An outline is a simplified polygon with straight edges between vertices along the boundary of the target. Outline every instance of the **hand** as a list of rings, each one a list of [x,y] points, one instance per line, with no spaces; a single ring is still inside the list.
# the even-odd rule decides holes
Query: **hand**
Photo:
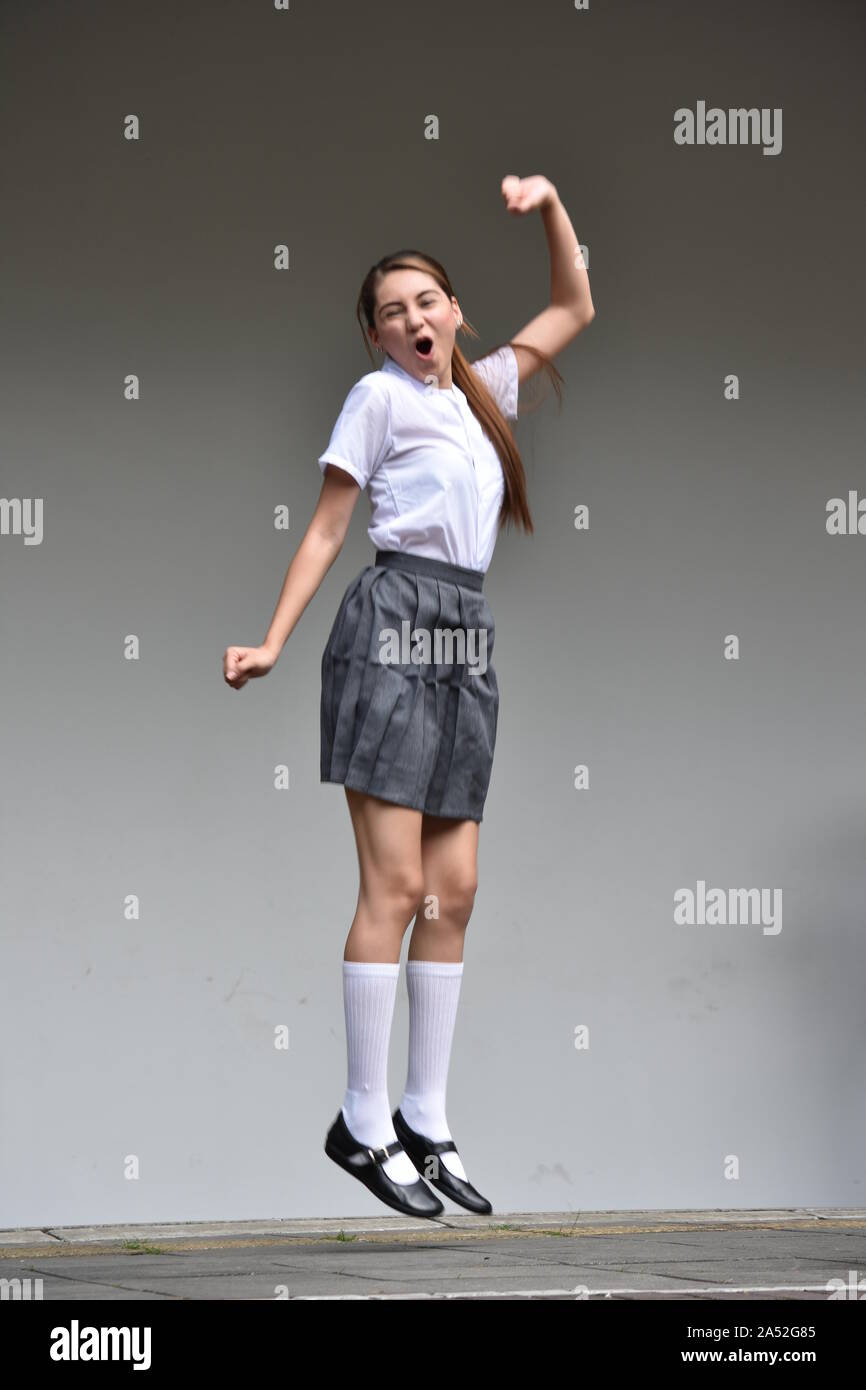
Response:
[[[522,215],[537,208],[543,208],[552,204],[559,197],[556,188],[545,176],[539,175],[530,176],[521,179],[513,174],[502,179],[501,192],[509,212],[515,215]]]
[[[224,679],[232,688],[241,689],[250,678],[263,676],[272,669],[277,659],[276,653],[266,646],[254,647],[231,646],[226,650],[223,661]]]

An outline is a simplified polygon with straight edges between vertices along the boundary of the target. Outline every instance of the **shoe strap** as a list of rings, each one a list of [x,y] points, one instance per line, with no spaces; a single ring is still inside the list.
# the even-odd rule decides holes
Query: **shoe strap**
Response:
[[[448,1152],[457,1152],[457,1148],[456,1143],[452,1140],[433,1142],[425,1141],[423,1146],[426,1155],[436,1155]]]
[[[392,1156],[403,1149],[403,1144],[398,1140],[390,1142],[387,1146],[365,1147],[365,1152],[373,1163],[377,1163],[384,1164]]]

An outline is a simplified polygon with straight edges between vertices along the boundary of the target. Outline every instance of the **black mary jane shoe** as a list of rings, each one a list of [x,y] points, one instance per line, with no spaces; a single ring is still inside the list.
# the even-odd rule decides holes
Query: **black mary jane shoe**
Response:
[[[430,1156],[436,1157],[437,1177],[428,1176],[427,1181],[452,1200],[470,1211],[480,1214],[490,1214],[493,1210],[490,1201],[484,1197],[467,1181],[452,1173],[445,1164],[438,1162],[438,1155],[451,1151],[458,1152],[454,1140],[432,1141],[411,1128],[398,1108],[392,1116],[395,1131],[405,1150],[420,1173],[425,1176]]]
[[[421,1218],[435,1218],[444,1211],[444,1206],[420,1177],[415,1183],[405,1185],[396,1182],[386,1174],[382,1165],[403,1147],[398,1139],[387,1145],[370,1148],[359,1143],[351,1133],[340,1110],[326,1137],[324,1148],[326,1154],[337,1164],[361,1182],[377,1197],[389,1206],[409,1216]]]

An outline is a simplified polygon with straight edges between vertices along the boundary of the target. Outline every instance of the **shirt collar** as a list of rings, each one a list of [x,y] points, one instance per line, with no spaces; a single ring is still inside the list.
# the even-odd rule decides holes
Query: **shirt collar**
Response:
[[[411,374],[391,357],[386,354],[381,370],[391,372],[408,381],[417,389],[426,395],[428,391],[428,385]],[[440,389],[442,394],[450,396],[452,395],[459,400],[465,399],[464,394],[456,384],[452,379],[452,389]]]

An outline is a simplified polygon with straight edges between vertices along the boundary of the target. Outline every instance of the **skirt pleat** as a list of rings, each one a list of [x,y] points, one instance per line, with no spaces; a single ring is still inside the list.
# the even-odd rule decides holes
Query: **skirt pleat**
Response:
[[[492,769],[498,718],[499,693],[492,658],[495,628],[484,592],[453,579],[453,567],[441,565],[441,576],[378,564],[366,566],[345,590],[321,660],[321,781],[337,783],[428,814],[481,821]],[[430,662],[405,661],[413,646],[412,634],[417,628],[430,634],[431,646],[436,629],[464,633],[466,660],[459,660],[459,651],[430,651]],[[380,660],[384,630],[393,630],[402,646],[406,621],[408,651],[399,651],[399,659]],[[483,659],[486,669],[475,672],[471,663]],[[481,634],[486,634],[486,652],[481,643]]]

